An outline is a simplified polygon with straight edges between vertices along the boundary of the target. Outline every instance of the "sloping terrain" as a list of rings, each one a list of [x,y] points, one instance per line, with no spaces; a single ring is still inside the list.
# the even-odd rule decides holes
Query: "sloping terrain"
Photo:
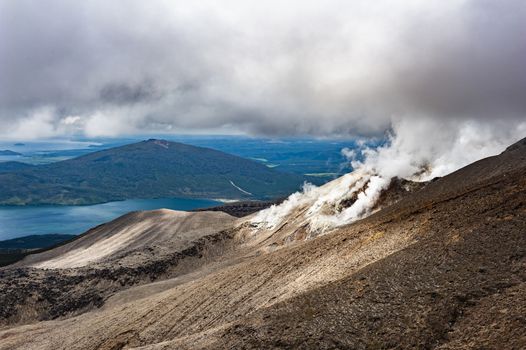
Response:
[[[49,247],[71,239],[75,237],[74,235],[62,234],[48,234],[44,235],[32,235],[14,238],[8,240],[0,241],[0,249],[33,249]]]
[[[56,234],[47,234],[45,235],[32,235],[1,241],[0,242],[0,267],[10,265],[22,259],[29,254],[40,252],[39,251],[54,247],[75,237],[74,235]]]
[[[390,349],[523,349],[526,345],[526,195],[526,144],[524,140],[500,155],[482,160],[403,196],[397,201],[366,218],[310,239],[291,229],[294,235],[283,235],[279,228],[259,229],[253,225],[252,217],[232,222],[230,229],[202,236],[206,241],[187,263],[173,262],[171,267],[186,266],[179,274],[165,275],[156,282],[114,289],[101,297],[98,301],[73,314],[66,313],[42,318],[55,320],[37,322],[31,317],[10,319],[0,334],[0,349],[214,349],[221,348]],[[47,264],[55,269],[47,271],[30,267],[4,268],[1,273],[12,279],[8,283],[26,283],[15,287],[19,291],[35,283],[34,275],[78,273],[99,270],[105,263],[129,265],[130,251],[77,268],[56,269],[58,261],[72,261],[68,256],[75,249],[67,249],[38,261],[24,261],[23,264]],[[28,301],[19,300],[11,303],[20,306]],[[139,225],[141,221],[137,218],[128,224]],[[116,273],[106,265],[106,274]]]
[[[194,211],[220,211],[236,217],[242,217],[247,216],[254,213],[278,204],[282,203],[285,198],[278,198],[278,199],[267,201],[238,201],[230,203],[226,203],[218,206],[206,208],[202,208],[193,210]]]
[[[34,166],[29,164],[15,161],[7,161],[5,162],[0,162],[0,173],[7,172],[11,172],[19,170],[26,169],[34,167]]]
[[[64,161],[39,166],[23,167],[13,162],[7,165],[0,165],[0,205],[53,204],[89,204],[126,199],[175,197],[196,198],[259,199],[287,195],[300,188],[304,180],[303,176],[279,172],[257,162],[210,149],[161,140],[154,139],[96,152]]]
[[[135,285],[147,283],[160,279],[178,276],[187,272],[187,265],[193,266],[207,262],[220,252],[230,248],[220,242],[228,236],[236,218],[221,212],[207,212],[191,213],[168,210],[156,210],[145,212],[133,212],[91,230],[71,241],[54,249],[27,256],[23,260],[8,268],[0,270],[0,304],[4,306],[0,311],[0,324],[20,323],[52,318],[82,312],[89,308],[101,306],[105,298],[122,289]]]
[[[211,212],[193,213],[163,209],[143,212],[132,212],[110,222],[99,226],[69,243],[52,250],[28,256],[20,265],[42,268],[68,268],[81,267],[96,263],[110,262],[118,259],[119,264],[124,264],[123,258],[127,262],[126,266],[137,265],[152,260],[153,256],[158,257],[164,254],[168,254],[194,240],[231,227],[235,219],[227,214],[220,212]],[[149,247],[150,254],[145,257],[144,247]]]
[[[5,156],[14,156],[21,155],[20,153],[9,150],[0,150],[0,155]]]

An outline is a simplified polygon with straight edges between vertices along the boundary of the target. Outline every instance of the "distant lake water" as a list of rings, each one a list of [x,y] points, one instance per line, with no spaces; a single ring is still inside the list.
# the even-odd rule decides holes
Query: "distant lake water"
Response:
[[[0,207],[0,240],[4,240],[28,235],[58,233],[65,234],[80,234],[93,227],[112,220],[130,211],[143,210],[150,210],[164,208],[176,210],[189,210],[214,206],[222,204],[218,201],[198,199],[176,199],[149,199],[127,200],[87,206],[18,206]]]

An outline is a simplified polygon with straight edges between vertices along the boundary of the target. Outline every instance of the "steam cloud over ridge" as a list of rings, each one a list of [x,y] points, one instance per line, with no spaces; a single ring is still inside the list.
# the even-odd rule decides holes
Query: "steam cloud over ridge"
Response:
[[[307,227],[310,232],[321,233],[336,227],[351,223],[370,214],[377,203],[383,191],[387,189],[392,179],[396,177],[418,181],[424,181],[448,174],[479,159],[498,154],[509,145],[509,140],[518,140],[526,134],[526,123],[522,123],[517,129],[502,128],[495,130],[487,125],[471,121],[461,122],[456,121],[414,120],[403,119],[395,123],[387,144],[375,149],[364,147],[360,152],[365,156],[362,161],[354,160],[358,152],[346,150],[342,153],[349,155],[354,171],[321,187],[306,184],[302,192],[294,193],[280,205],[275,205],[258,213],[251,221],[258,228],[274,230],[283,223],[299,217],[301,222],[298,226]],[[343,208],[341,204],[349,200],[353,201],[350,206]]]

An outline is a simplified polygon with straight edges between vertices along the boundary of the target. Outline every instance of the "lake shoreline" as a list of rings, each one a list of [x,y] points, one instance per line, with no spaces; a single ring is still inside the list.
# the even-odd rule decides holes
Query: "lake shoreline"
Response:
[[[116,201],[90,205],[38,205],[16,206],[0,206],[0,240],[5,240],[33,235],[52,234],[69,234],[78,235],[91,228],[114,219],[129,212],[146,210],[165,209],[188,211],[223,205],[225,202],[209,199],[177,198],[159,198],[157,199],[139,199]]]

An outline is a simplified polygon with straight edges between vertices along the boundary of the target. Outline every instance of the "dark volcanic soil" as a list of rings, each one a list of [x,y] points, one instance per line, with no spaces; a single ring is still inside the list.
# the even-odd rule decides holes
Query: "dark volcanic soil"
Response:
[[[427,234],[412,245],[364,268],[352,276],[275,305],[231,327],[214,345],[226,348],[287,348],[330,349],[337,348],[362,349],[407,348],[422,349],[442,348],[447,349],[523,349],[526,345],[526,179],[520,171],[497,182],[490,182],[476,191],[462,194],[458,197],[432,204],[428,209],[432,223]],[[415,216],[416,224],[422,224],[419,217]]]
[[[226,237],[204,236],[208,241],[187,257],[168,262],[159,269],[130,265],[143,271],[121,275],[118,268],[111,269],[108,278],[127,279],[140,286],[118,293],[113,288],[122,282],[108,282],[105,276],[86,277],[101,265],[51,272],[12,268],[4,269],[0,292],[2,305],[12,304],[16,312],[4,316],[11,322],[20,322],[20,315],[28,315],[25,320],[48,319],[63,315],[59,320],[7,327],[0,332],[0,349],[261,349],[526,349],[526,175],[526,142],[521,142],[500,155],[477,162],[448,176],[429,183],[369,217],[310,240],[286,242],[280,245],[270,237],[259,237],[245,226],[225,233]],[[146,281],[168,273],[178,278],[164,281],[161,289]],[[31,316],[32,301],[45,298],[41,312]],[[87,281],[61,283],[67,274],[83,276]],[[87,310],[98,306],[101,301],[112,301],[96,312]],[[76,294],[76,283],[85,293]],[[78,305],[55,309],[55,305]],[[116,264],[127,259],[124,255],[121,260],[111,260]],[[17,299],[21,289],[25,298]],[[272,241],[274,249],[266,249]],[[53,279],[53,272],[62,275]]]
[[[42,269],[27,267],[15,267],[0,269],[0,326],[46,320],[78,314],[104,305],[104,301],[117,292],[131,287],[179,276],[206,263],[214,261],[217,256],[233,249],[233,230],[226,230],[205,236],[167,254],[156,251],[154,246],[145,245],[143,249],[136,250],[129,254],[152,255],[145,264],[125,264],[111,260],[91,267],[60,269]]]
[[[254,213],[267,208],[273,205],[278,205],[286,199],[284,198],[280,198],[272,201],[240,201],[209,208],[199,209],[193,211],[220,211],[236,217],[242,217],[247,216]]]

